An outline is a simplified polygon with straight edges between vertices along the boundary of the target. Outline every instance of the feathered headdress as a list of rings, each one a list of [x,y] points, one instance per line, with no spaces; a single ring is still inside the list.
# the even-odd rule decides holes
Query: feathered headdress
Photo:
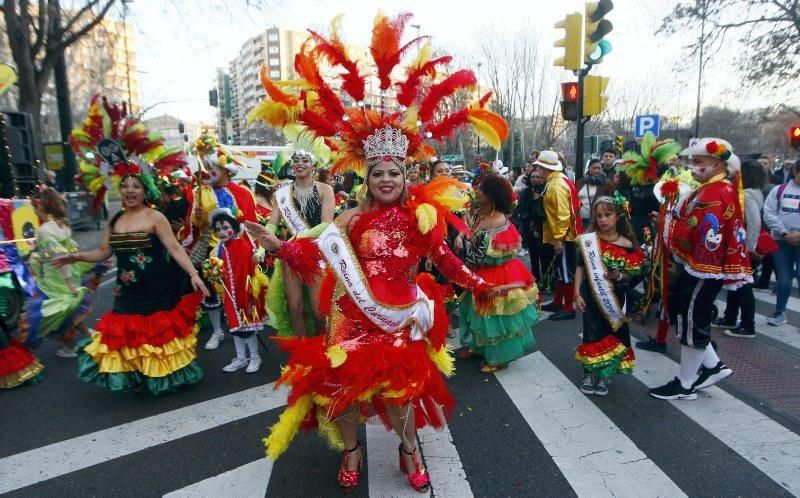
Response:
[[[158,201],[159,193],[154,179],[160,175],[169,173],[187,164],[180,148],[165,148],[163,138],[157,134],[151,134],[139,119],[129,115],[125,104],[111,104],[103,96],[95,95],[91,100],[88,115],[80,127],[73,130],[69,138],[69,142],[73,150],[80,159],[81,176],[88,190],[95,195],[94,207],[98,208],[108,188],[118,186],[122,176],[133,175],[139,177],[146,187],[146,202],[153,204]]]
[[[678,155],[682,148],[680,144],[670,139],[658,141],[652,132],[647,132],[644,136],[640,145],[641,154],[631,151],[625,153],[620,164],[616,169],[620,172],[626,174],[631,180],[631,185],[655,183],[659,178],[659,165],[665,164]]]
[[[225,168],[234,176],[241,169],[247,169],[248,165],[244,161],[245,156],[239,152],[232,149],[220,143],[214,135],[208,130],[204,129],[196,139],[194,143],[194,151],[200,161],[201,169],[205,166],[204,161]]]
[[[440,67],[452,59],[448,56],[433,59],[430,44],[426,43],[409,66],[402,71],[398,67],[403,56],[424,38],[415,38],[402,45],[403,32],[412,14],[401,14],[392,19],[379,12],[374,21],[370,49],[371,67],[367,67],[368,61],[357,61],[350,58],[339,35],[340,16],[333,20],[328,39],[313,31],[295,58],[295,68],[299,80],[277,82],[269,80],[267,67],[262,69],[260,78],[268,96],[248,114],[248,121],[260,120],[282,131],[288,125],[299,125],[315,139],[322,139],[333,152],[332,173],[350,170],[364,177],[367,161],[390,160],[402,165],[409,156],[420,162],[436,155],[428,140],[442,141],[462,126],[471,125],[480,138],[497,149],[508,134],[508,125],[501,117],[485,108],[490,97],[488,93],[468,106],[448,113],[440,109],[446,99],[462,89],[473,90],[477,88],[477,79],[471,70],[462,70],[440,75]],[[366,80],[372,76],[378,79],[379,103],[374,107],[366,103]],[[334,82],[326,81],[322,76],[322,66],[340,71]],[[391,93],[395,94],[395,102],[387,103]],[[403,73],[403,77],[396,81],[392,76]]]

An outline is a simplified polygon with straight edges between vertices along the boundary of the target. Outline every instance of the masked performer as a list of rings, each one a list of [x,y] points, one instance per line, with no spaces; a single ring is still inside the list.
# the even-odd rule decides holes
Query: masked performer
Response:
[[[123,209],[110,222],[99,248],[86,252],[77,252],[53,258],[54,266],[80,262],[101,262],[115,254],[118,268],[113,309],[102,316],[91,339],[78,345],[78,375],[81,380],[112,390],[132,390],[160,394],[200,381],[203,372],[195,361],[195,313],[201,296],[199,292],[180,296],[180,280],[189,274],[193,288],[207,295],[207,290],[188,256],[176,239],[164,215],[148,206],[157,203],[160,195],[152,178],[158,174],[168,174],[171,170],[185,164],[180,150],[165,149],[162,139],[153,137],[138,119],[128,116],[125,106],[112,105],[95,96],[83,126],[72,133],[69,143],[82,160],[81,168],[90,188],[96,190],[119,185]]]
[[[185,234],[182,243],[189,251],[193,263],[199,269],[210,253],[213,247],[219,242],[211,225],[209,214],[217,208],[228,208],[238,221],[257,221],[256,208],[252,192],[230,180],[238,171],[247,167],[236,153],[219,143],[208,131],[204,131],[195,142],[195,148],[202,165],[206,170],[200,175],[203,179],[194,191],[190,230]],[[222,303],[216,293],[202,300],[201,308],[207,313],[213,329],[211,336],[205,345],[206,350],[216,350],[225,336],[222,327]]]
[[[677,295],[668,310],[680,336],[681,356],[679,375],[666,384],[650,390],[652,396],[661,399],[697,399],[696,391],[710,386],[730,375],[732,371],[720,360],[710,342],[711,305],[722,288],[736,289],[752,280],[741,199],[740,162],[727,141],[714,138],[694,139],[680,155],[690,157],[692,177],[701,184],[679,208],[670,225],[667,243],[676,262],[682,266],[676,281]],[[727,179],[729,174],[735,176],[737,186]]]
[[[223,301],[229,332],[233,335],[236,355],[232,362],[222,369],[226,372],[234,372],[246,367],[246,373],[254,373],[259,370],[261,363],[258,347],[257,335],[263,328],[267,313],[264,308],[267,281],[254,257],[257,247],[248,236],[242,233],[242,227],[228,208],[218,208],[210,213],[211,222],[217,237],[220,241],[213,255],[204,264],[205,278],[212,283]],[[245,348],[249,349],[249,358],[245,352]]]
[[[410,14],[393,19],[377,15],[371,49],[383,96],[391,88],[398,88],[398,108],[388,109],[385,100],[373,108],[364,107],[365,85],[362,66],[348,59],[335,29],[328,40],[314,33],[298,54],[295,65],[301,78],[296,89],[267,82],[269,98],[258,111],[269,115],[277,127],[296,116],[311,132],[333,144],[338,152],[332,170],[354,169],[366,180],[364,204],[345,212],[316,239],[300,238],[282,243],[258,224],[245,224],[268,251],[276,250],[283,263],[303,275],[318,272],[320,258],[328,263],[328,272],[321,286],[320,304],[329,315],[324,336],[280,339],[280,343],[291,355],[278,383],[292,385],[288,406],[266,440],[268,456],[275,458],[283,452],[301,425],[305,428],[319,427],[335,448],[345,449],[337,480],[343,492],[350,492],[358,485],[362,448],[357,439],[360,416],[376,414],[400,435],[399,468],[408,474],[409,484],[417,491],[426,492],[431,484],[416,445],[415,428],[427,425],[440,426],[454,402],[437,370],[452,374],[452,360],[443,348],[448,322],[441,301],[441,289],[429,276],[417,279],[417,266],[422,257],[430,257],[449,280],[477,293],[487,289],[488,298],[517,285],[490,289],[484,281],[468,271],[444,244],[447,222],[464,227],[449,210],[463,203],[462,184],[446,177],[414,189],[405,189],[404,164],[409,156],[422,159],[436,154],[424,139],[443,139],[457,128],[472,122],[484,140],[498,148],[508,129],[502,118],[482,108],[488,97],[452,114],[437,114],[443,99],[459,89],[476,85],[474,73],[465,70],[454,72],[433,83],[437,65],[450,57],[430,60],[431,48],[426,45],[408,71],[406,81],[393,83],[391,75],[401,59],[401,35]],[[319,67],[335,53],[335,64],[345,67],[343,88],[358,106],[347,109],[319,74]]]

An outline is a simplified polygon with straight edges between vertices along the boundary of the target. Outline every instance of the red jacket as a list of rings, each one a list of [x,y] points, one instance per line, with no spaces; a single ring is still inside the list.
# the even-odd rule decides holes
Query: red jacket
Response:
[[[752,282],[752,273],[746,241],[746,232],[738,193],[735,187],[725,178],[725,174],[721,173],[704,184],[691,194],[671,223],[669,241],[670,250],[677,261],[683,264],[688,273],[702,279],[724,279],[727,285]]]

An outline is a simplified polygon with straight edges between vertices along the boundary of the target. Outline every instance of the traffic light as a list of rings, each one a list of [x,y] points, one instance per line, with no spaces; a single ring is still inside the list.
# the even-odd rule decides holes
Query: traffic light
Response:
[[[609,53],[612,48],[611,43],[603,38],[614,29],[611,22],[603,17],[613,9],[613,2],[610,0],[601,0],[597,2],[586,2],[585,9],[584,62],[588,64],[597,64],[602,62],[603,57]]]
[[[554,47],[562,47],[565,49],[564,56],[554,60],[554,65],[563,67],[568,70],[581,70],[583,63],[583,27],[584,29],[583,16],[578,12],[567,15],[564,19],[556,23],[554,28],[566,30],[563,38],[554,43]]]
[[[619,135],[615,137],[614,144],[614,148],[616,152],[618,157],[621,157],[624,151],[624,137],[623,135]]]
[[[577,82],[568,82],[561,84],[562,92],[562,97],[564,101],[569,102],[577,102],[579,95],[579,86]]]
[[[790,128],[790,146],[796,149],[800,149],[800,125],[795,125]]]
[[[584,77],[583,116],[593,116],[601,114],[607,108],[608,98],[604,94],[606,87],[608,86],[609,78],[600,76],[587,76]]]
[[[562,98],[561,105],[562,116],[565,121],[577,121],[577,103],[580,96],[580,88],[578,82],[561,83]]]

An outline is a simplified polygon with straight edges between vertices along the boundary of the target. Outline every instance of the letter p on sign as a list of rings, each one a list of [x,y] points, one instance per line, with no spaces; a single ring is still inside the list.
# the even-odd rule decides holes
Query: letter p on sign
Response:
[[[634,138],[638,139],[643,137],[646,132],[650,131],[657,137],[659,136],[660,128],[660,115],[639,115],[641,116],[636,116],[635,121]]]

